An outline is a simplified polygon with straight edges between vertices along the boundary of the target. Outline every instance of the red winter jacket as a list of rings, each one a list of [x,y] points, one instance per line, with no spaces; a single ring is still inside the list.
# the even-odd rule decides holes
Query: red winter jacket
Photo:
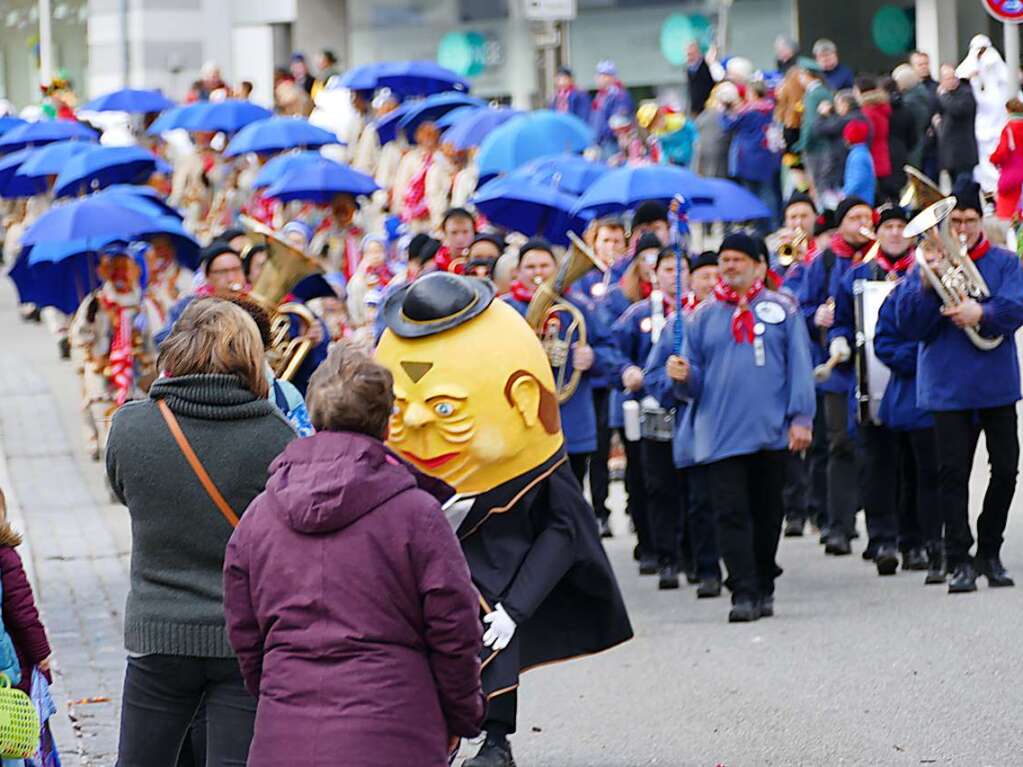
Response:
[[[18,687],[27,693],[30,689],[32,668],[51,655],[51,649],[35,605],[32,589],[24,570],[20,556],[9,540],[11,534],[9,528],[0,528],[0,580],[3,589],[2,612],[4,627],[11,637],[21,665],[21,681]],[[47,680],[51,681],[49,673],[45,673]]]
[[[875,168],[875,174],[877,178],[885,178],[893,173],[889,145],[889,139],[891,112],[891,107],[887,94],[879,90],[873,90],[862,93],[862,112],[871,125],[871,137],[870,150]]]

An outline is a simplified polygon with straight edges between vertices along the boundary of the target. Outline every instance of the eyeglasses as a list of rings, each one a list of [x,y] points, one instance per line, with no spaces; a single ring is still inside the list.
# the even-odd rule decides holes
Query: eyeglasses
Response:
[[[963,227],[964,226],[977,226],[981,224],[981,219],[977,217],[959,218],[961,217],[950,217],[949,221],[951,225]]]

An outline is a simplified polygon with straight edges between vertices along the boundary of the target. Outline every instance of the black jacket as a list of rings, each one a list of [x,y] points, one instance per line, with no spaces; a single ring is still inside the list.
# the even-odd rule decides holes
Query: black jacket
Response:
[[[902,167],[907,163],[918,142],[922,140],[923,136],[921,127],[917,125],[917,120],[913,112],[903,99],[900,93],[890,94],[891,115],[889,125],[889,150],[892,167],[892,181],[900,188],[906,183],[906,177]]]
[[[715,83],[706,60],[701,60],[699,66],[694,70],[687,69],[690,109],[693,116],[700,114],[704,109]]]
[[[938,132],[939,167],[954,174],[971,171],[978,162],[978,151],[975,131],[976,103],[971,87],[967,81],[961,80],[958,89],[938,95],[938,109],[942,119]]]

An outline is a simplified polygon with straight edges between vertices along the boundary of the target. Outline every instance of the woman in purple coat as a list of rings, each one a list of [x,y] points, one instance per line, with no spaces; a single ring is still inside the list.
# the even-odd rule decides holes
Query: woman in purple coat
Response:
[[[225,562],[225,607],[230,641],[238,656],[247,688],[259,699],[248,767],[288,764],[387,767],[408,764],[442,767],[459,738],[478,734],[486,706],[480,684],[481,633],[478,598],[460,547],[439,505],[452,491],[444,484],[415,473],[383,446],[393,402],[392,375],[363,353],[342,345],[334,349],[311,379],[306,400],[317,435],[291,443],[271,466],[266,490],[252,502],[231,539]]]

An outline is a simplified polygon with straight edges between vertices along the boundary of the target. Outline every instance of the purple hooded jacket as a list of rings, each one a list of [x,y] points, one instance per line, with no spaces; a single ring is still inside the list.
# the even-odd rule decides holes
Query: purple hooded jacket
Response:
[[[266,490],[251,503],[230,541],[225,558],[225,606],[229,639],[238,656],[246,685],[259,701],[248,766],[349,764],[370,767],[446,765],[448,734],[469,737],[479,732],[485,705],[480,683],[481,628],[478,597],[457,540],[434,496],[420,487],[431,487],[375,439],[350,432],[324,432],[291,443],[272,464]]]

